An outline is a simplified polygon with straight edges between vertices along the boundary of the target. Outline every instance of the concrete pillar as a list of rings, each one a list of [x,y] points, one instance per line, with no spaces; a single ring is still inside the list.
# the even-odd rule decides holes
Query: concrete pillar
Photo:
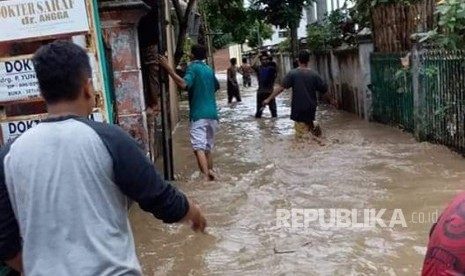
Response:
[[[109,2],[102,2],[99,7],[100,18],[105,42],[111,49],[112,53],[111,59],[114,79],[114,83],[117,111],[117,116],[119,121],[119,125],[129,133],[141,146],[145,151],[149,151],[148,139],[146,106],[144,96],[138,39],[138,32],[137,28],[139,20],[151,9],[141,0],[125,0],[127,1]]]
[[[371,34],[367,34],[364,36],[359,36],[359,56],[361,72],[361,85],[363,100],[363,112],[365,120],[367,121],[371,120],[372,112],[372,92],[369,87],[371,86],[371,71],[370,58],[371,54],[374,50],[374,46],[371,38]]]
[[[177,32],[172,20],[170,8],[170,1],[166,0],[162,0],[166,2],[164,3],[165,11],[165,21],[169,23],[166,27],[167,52],[168,60],[172,67],[177,66],[175,63],[174,57],[177,39],[176,34]],[[180,120],[179,109],[179,97],[178,88],[176,84],[172,78],[169,78],[169,97],[168,101],[169,105],[169,113],[171,125],[171,130],[175,130],[177,124]],[[182,5],[184,9],[188,6],[184,3]]]
[[[325,0],[318,0],[316,1],[317,5],[317,22],[322,22],[327,12],[327,1]]]
[[[424,77],[422,73],[425,67],[424,62],[424,49],[422,44],[418,42],[414,44],[412,52],[412,71],[413,100],[414,108],[413,106],[414,118],[414,136],[418,141],[422,141],[426,140],[425,137],[425,100]]]
[[[306,7],[307,19],[307,24],[309,25],[315,23],[317,20],[315,13],[316,5],[317,4],[313,2],[309,2],[311,3]]]

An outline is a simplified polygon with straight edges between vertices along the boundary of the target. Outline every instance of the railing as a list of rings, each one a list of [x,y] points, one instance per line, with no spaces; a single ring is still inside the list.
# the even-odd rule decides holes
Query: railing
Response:
[[[412,79],[410,73],[402,68],[401,59],[405,54],[386,54],[374,53],[371,55],[372,97],[372,116],[373,120],[386,124],[402,128],[407,131],[412,132],[414,128],[413,97]]]
[[[445,145],[450,147],[462,153],[465,153],[465,99],[464,95],[465,91],[465,51],[428,50],[423,55],[424,64],[423,69],[424,101],[423,133],[426,140]]]
[[[465,155],[465,51],[450,51],[442,49],[426,49],[414,53],[413,59],[417,66],[412,66],[408,69],[402,69],[400,58],[406,54],[388,54],[374,53],[371,57],[372,87],[373,96],[372,115],[373,120],[402,128],[410,132],[415,131],[417,139],[445,145]],[[418,83],[418,87],[414,89],[413,83]],[[414,105],[414,98],[418,100]]]

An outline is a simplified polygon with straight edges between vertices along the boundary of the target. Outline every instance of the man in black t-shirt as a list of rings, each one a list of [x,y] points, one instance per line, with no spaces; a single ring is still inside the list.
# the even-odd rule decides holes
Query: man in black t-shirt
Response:
[[[255,115],[256,118],[261,118],[264,109],[262,105],[263,101],[269,97],[272,93],[277,75],[277,69],[271,58],[268,54],[262,54],[261,56],[257,56],[253,63],[253,68],[256,72],[259,85],[257,93],[257,111]],[[273,98],[269,103],[270,112],[273,118],[277,118],[277,109],[276,102]],[[258,58],[260,58],[260,65],[257,65]]]
[[[281,85],[277,87],[274,91],[262,104],[264,106],[270,104],[274,98],[286,89],[292,88],[293,94],[291,106],[291,118],[295,123],[296,136],[300,138],[306,133],[311,132],[316,136],[321,136],[321,129],[315,122],[315,118],[318,101],[317,93],[325,94],[328,91],[327,86],[320,76],[315,71],[311,70],[308,66],[310,55],[309,51],[301,51],[299,55],[299,67],[290,71],[285,77]],[[334,101],[328,98],[332,104],[336,104]]]

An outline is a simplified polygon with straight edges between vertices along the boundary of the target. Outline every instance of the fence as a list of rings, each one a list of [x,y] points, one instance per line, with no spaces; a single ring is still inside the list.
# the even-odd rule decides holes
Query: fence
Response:
[[[390,125],[402,128],[413,133],[414,127],[413,98],[412,78],[409,73],[402,68],[401,61],[402,54],[386,54],[374,53],[371,55],[372,105],[372,119],[379,122]]]
[[[434,49],[426,50],[419,49],[413,52],[411,69],[402,69],[400,58],[403,54],[387,54],[373,53],[371,57],[373,102],[373,120],[383,123],[400,127],[410,132],[414,132],[417,139],[445,145],[465,155],[465,51],[450,51]]]
[[[446,145],[460,152],[465,154],[465,99],[464,95],[465,91],[465,51],[456,51],[430,50],[422,54],[423,68],[423,76],[424,106],[422,122],[421,138],[437,143]]]

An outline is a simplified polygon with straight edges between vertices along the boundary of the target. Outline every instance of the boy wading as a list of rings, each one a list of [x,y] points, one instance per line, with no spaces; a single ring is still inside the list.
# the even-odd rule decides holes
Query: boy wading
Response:
[[[300,138],[307,133],[311,132],[316,136],[321,136],[321,129],[315,122],[315,117],[318,101],[317,92],[324,94],[327,92],[327,86],[319,75],[308,67],[310,57],[310,53],[306,51],[302,51],[299,55],[299,67],[290,71],[285,77],[281,85],[276,88],[272,94],[267,99],[263,101],[263,106],[271,104],[275,97],[281,93],[286,89],[292,88],[291,118],[295,123],[296,138]]]
[[[242,63],[243,63],[240,68],[239,71],[240,74],[242,74],[243,80],[243,86],[246,87],[251,87],[252,83],[252,76],[251,78],[252,71],[252,67],[247,63],[247,59],[245,58],[243,58]]]
[[[198,164],[200,170],[207,180],[214,180],[212,155],[211,155],[214,145],[214,138],[218,122],[218,117],[215,93],[220,87],[213,70],[204,62],[207,52],[205,47],[201,45],[194,45],[191,50],[194,60],[187,68],[184,78],[181,78],[169,64],[166,58],[162,56],[158,57],[159,62],[162,67],[166,69],[168,73],[180,88],[188,91],[191,125],[190,130],[191,142]]]

